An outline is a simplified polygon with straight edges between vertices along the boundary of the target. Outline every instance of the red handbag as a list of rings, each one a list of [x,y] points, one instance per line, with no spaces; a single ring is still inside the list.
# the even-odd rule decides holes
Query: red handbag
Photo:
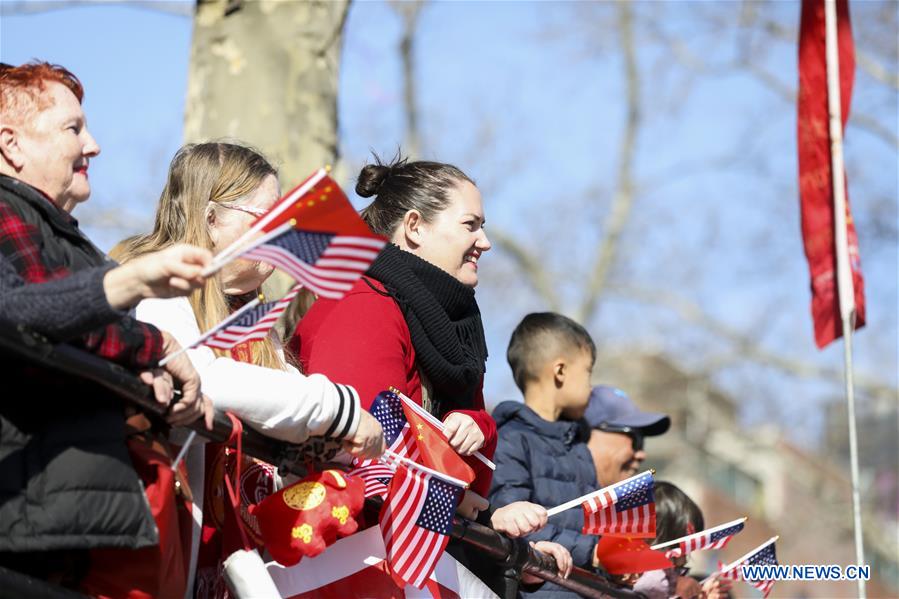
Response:
[[[184,465],[180,465],[177,473],[171,469],[172,458],[168,443],[149,432],[129,436],[126,442],[135,470],[144,484],[146,496],[159,533],[159,545],[140,549],[95,549],[90,552],[91,562],[89,571],[81,583],[81,592],[95,597],[112,598],[149,599],[159,597],[184,597],[188,578],[192,527],[191,498]]]

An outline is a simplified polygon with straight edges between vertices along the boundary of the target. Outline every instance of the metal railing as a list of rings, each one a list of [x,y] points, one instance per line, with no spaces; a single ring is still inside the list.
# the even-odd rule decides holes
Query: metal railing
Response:
[[[626,599],[643,597],[640,593],[615,586],[600,575],[575,567],[567,579],[560,577],[554,559],[535,550],[524,539],[512,539],[490,528],[456,516],[453,521],[452,538],[472,546],[503,570],[503,597],[515,597],[518,591],[518,583],[523,572],[554,583],[587,597],[610,597]],[[55,344],[43,337],[23,328],[0,322],[0,353],[12,355],[47,368],[90,380],[107,388],[151,415],[163,416],[166,408],[155,401],[149,388],[134,373],[85,351],[66,344]],[[336,442],[317,438],[297,446],[269,438],[254,430],[243,427],[242,444],[245,453],[277,466],[280,471],[305,476],[310,464],[319,469],[336,466],[321,459],[330,459],[339,447]],[[216,412],[213,431],[207,431],[201,421],[189,427],[214,442],[226,442],[232,436],[232,421],[222,413]],[[10,571],[0,571],[1,579]]]

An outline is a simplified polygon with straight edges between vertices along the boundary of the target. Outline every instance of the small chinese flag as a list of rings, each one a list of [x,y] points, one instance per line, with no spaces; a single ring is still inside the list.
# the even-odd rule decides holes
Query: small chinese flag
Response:
[[[338,184],[321,169],[288,193],[265,215],[256,222],[264,222],[263,231],[271,231],[292,219],[296,219],[296,227],[305,231],[330,233],[345,236],[354,236],[383,241],[381,237],[373,234],[355,210]]]
[[[470,484],[475,478],[474,471],[449,444],[446,438],[438,428],[423,418],[404,402],[403,410],[417,444],[423,465]]]
[[[637,539],[626,537],[616,537],[602,536],[596,548],[596,556],[608,573],[618,575],[640,573],[653,570],[667,569],[673,567],[673,563],[665,557],[664,552],[651,549],[644,539]]]

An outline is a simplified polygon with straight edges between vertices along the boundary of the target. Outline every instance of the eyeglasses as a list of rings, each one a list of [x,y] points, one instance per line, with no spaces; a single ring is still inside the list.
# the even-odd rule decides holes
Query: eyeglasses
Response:
[[[256,208],[233,203],[226,203],[220,202],[215,205],[222,207],[235,210],[241,211],[255,216],[260,217],[264,215],[268,212],[268,209]]]
[[[644,447],[644,434],[639,430],[629,427],[615,427],[603,422],[596,427],[599,431],[624,434],[631,438],[633,452],[641,451]]]

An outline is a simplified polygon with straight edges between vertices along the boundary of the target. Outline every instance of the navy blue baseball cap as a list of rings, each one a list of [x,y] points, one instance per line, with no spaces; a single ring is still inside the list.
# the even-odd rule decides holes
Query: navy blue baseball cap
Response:
[[[628,432],[632,430],[637,430],[645,436],[653,436],[660,435],[666,432],[670,426],[670,419],[668,415],[643,411],[636,407],[626,393],[620,389],[605,385],[598,385],[593,387],[585,413],[583,418],[591,428],[613,432]]]

